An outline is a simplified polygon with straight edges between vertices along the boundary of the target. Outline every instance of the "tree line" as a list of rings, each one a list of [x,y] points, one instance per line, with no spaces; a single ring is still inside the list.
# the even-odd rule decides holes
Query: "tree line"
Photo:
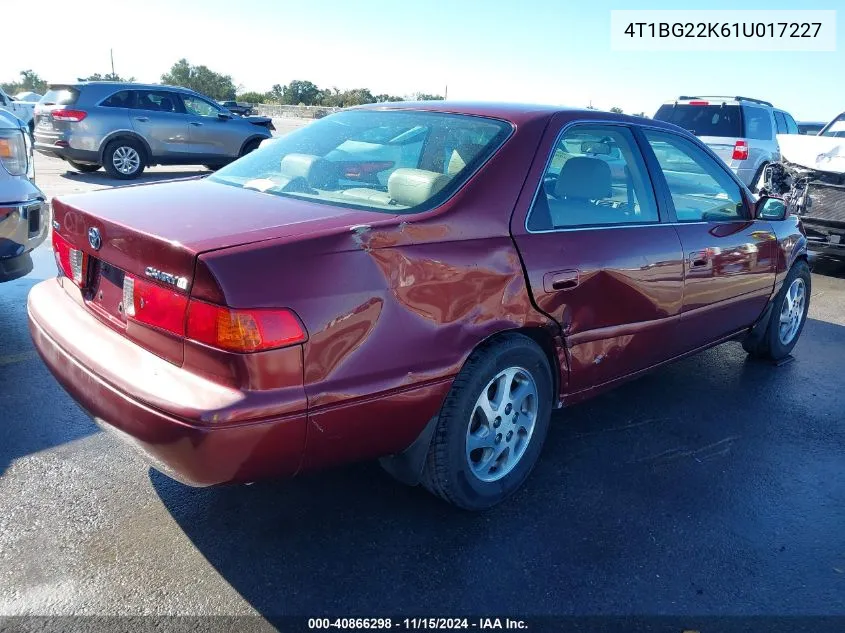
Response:
[[[295,105],[341,107],[371,103],[410,100],[442,100],[443,96],[418,92],[408,96],[398,96],[386,94],[373,94],[370,89],[362,88],[344,90],[334,87],[321,89],[311,81],[294,80],[285,85],[275,84],[270,91],[263,93],[252,91],[243,92],[230,75],[218,73],[203,65],[193,65],[185,58],[176,62],[160,79],[162,84],[186,87],[216,100],[236,100],[244,102]],[[19,72],[20,80],[0,84],[7,95],[28,91],[44,94],[48,88],[48,82],[30,69]],[[95,74],[77,78],[81,81],[134,81],[134,77],[125,78],[115,73]]]

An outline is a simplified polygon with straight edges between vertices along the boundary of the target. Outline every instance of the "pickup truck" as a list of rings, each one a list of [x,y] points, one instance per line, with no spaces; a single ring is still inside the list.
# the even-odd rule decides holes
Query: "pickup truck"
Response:
[[[31,133],[34,126],[34,113],[35,103],[18,101],[15,98],[8,95],[0,87],[0,110],[8,111],[24,122],[29,128]]]
[[[0,282],[10,281],[26,275],[33,267],[30,252],[44,241],[48,233],[49,209],[43,193],[34,183],[33,144],[26,125],[17,117],[0,109]]]
[[[254,113],[254,109],[251,104],[232,101],[220,101],[219,104],[228,110],[233,114],[236,114],[242,116],[248,116]]]

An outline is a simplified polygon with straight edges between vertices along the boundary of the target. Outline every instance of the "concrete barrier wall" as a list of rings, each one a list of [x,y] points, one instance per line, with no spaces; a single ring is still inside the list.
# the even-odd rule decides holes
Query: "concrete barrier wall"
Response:
[[[327,115],[340,110],[342,108],[318,106],[300,106],[269,104],[257,104],[253,106],[257,115],[269,116],[275,119],[282,118],[315,119],[321,118]]]

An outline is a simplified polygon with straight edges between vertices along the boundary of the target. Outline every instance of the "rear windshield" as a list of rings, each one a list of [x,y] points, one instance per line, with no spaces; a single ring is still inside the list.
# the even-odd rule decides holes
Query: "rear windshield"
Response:
[[[698,136],[743,137],[742,129],[740,107],[736,105],[705,105],[666,104],[660,107],[654,118],[674,124],[687,130]]]
[[[392,213],[416,212],[432,208],[450,196],[506,139],[512,128],[510,124],[497,120],[472,116],[414,111],[349,110],[329,116],[278,139],[266,142],[261,147],[210,176],[209,180],[281,196],[301,198],[333,205],[356,207]]]
[[[40,100],[39,103],[42,105],[71,105],[75,103],[79,95],[79,91],[76,89],[68,87],[55,87],[48,90]]]
[[[832,121],[820,134],[822,136],[845,138],[845,113],[844,113]]]

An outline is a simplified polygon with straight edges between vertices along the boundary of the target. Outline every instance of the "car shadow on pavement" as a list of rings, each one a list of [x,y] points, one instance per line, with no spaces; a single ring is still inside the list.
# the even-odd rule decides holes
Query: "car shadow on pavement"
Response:
[[[99,432],[98,428],[79,407],[75,405],[49,372],[36,352],[29,333],[26,308],[27,295],[32,286],[56,272],[51,253],[47,248],[41,247],[34,254],[35,269],[28,276],[0,285],[0,391],[0,477],[4,474],[14,460]]]
[[[193,171],[149,171],[134,179],[126,180],[114,178],[102,170],[91,173],[82,173],[69,169],[64,173],[58,176],[72,181],[111,188],[171,180],[194,178],[207,176],[214,172],[207,169],[200,169]]]
[[[836,501],[831,464],[840,463],[845,438],[831,409],[841,405],[837,377],[817,370],[833,368],[830,346],[845,341],[844,327],[811,319],[796,362],[780,367],[747,359],[738,343],[726,344],[664,368],[575,407],[556,413],[541,459],[525,486],[501,506],[477,515],[452,508],[419,488],[402,487],[369,462],[289,480],[245,486],[198,489],[186,487],[151,469],[150,481],[167,510],[204,557],[254,608],[272,622],[280,616],[490,615],[696,613],[701,614],[830,612],[829,551],[845,545],[840,528],[845,514]]]

